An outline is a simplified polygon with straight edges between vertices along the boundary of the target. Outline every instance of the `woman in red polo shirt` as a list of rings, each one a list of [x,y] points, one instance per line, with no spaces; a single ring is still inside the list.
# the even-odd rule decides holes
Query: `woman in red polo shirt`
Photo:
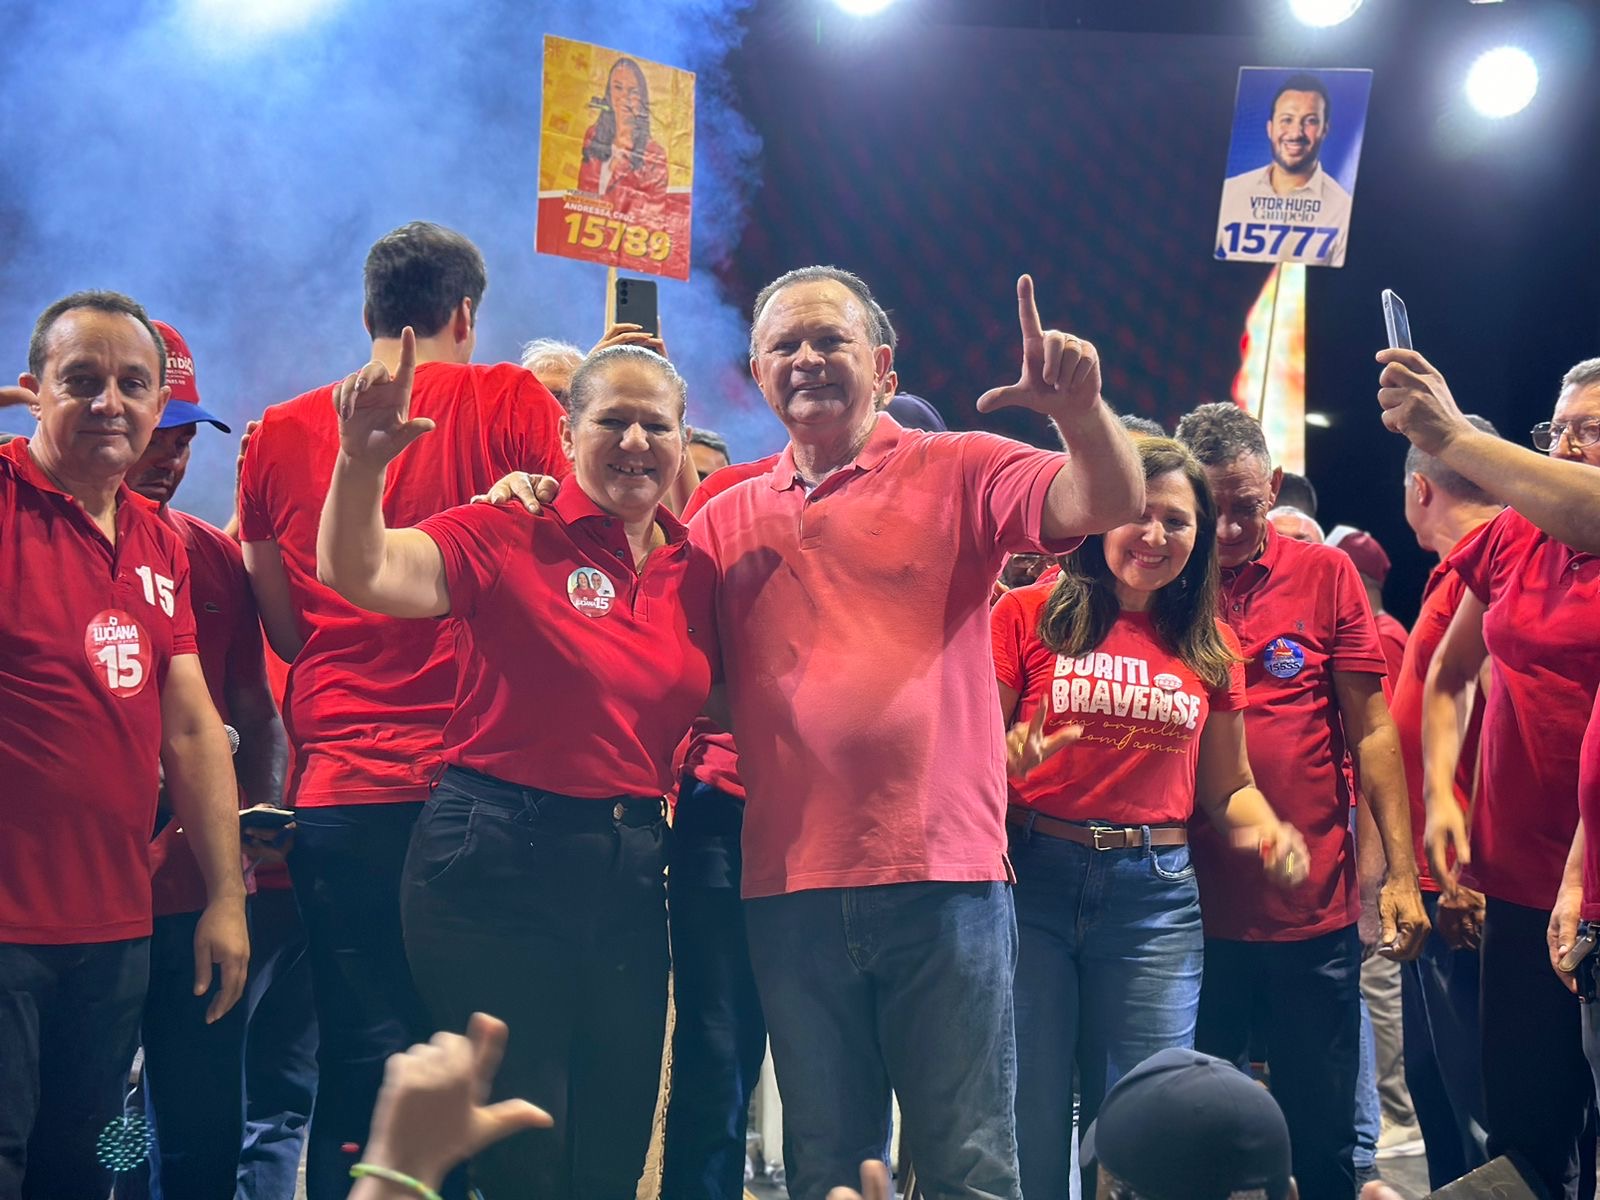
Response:
[[[614,347],[593,353],[574,374],[560,431],[575,470],[537,516],[517,504],[453,508],[406,530],[385,530],[379,503],[386,464],[430,424],[407,419],[410,337],[395,380],[375,363],[337,389],[342,443],[319,533],[319,572],[348,599],[370,610],[401,617],[453,617],[459,622],[461,682],[443,738],[445,770],[417,823],[401,888],[406,949],[420,992],[440,1026],[459,1031],[475,1009],[504,1016],[512,1030],[497,1094],[539,1097],[555,1118],[555,1129],[527,1133],[487,1151],[472,1168],[490,1198],[631,1195],[647,1154],[665,1029],[668,956],[664,887],[664,794],[672,784],[673,752],[706,700],[714,674],[713,565],[661,502],[685,458],[684,383],[667,360],[639,347]]]
[[[1239,644],[1217,615],[1215,504],[1201,468],[1186,448],[1167,438],[1140,438],[1147,502],[1142,518],[1085,541],[1056,582],[1020,588],[1000,598],[991,616],[1001,709],[1012,730],[1011,858],[1015,868],[1019,953],[1014,989],[1018,1052],[1017,1129],[1024,1196],[1046,1200],[1068,1196],[1074,1064],[1080,1075],[1083,1123],[1092,1120],[1106,1090],[1129,1069],[1160,1048],[1193,1045],[1203,954],[1200,901],[1187,844],[1187,825],[1197,802],[1241,847],[1260,851],[1270,874],[1283,881],[1303,877],[1307,858],[1299,833],[1279,821],[1254,783],[1245,749],[1243,672]],[[1038,760],[1067,739],[1071,749]]]

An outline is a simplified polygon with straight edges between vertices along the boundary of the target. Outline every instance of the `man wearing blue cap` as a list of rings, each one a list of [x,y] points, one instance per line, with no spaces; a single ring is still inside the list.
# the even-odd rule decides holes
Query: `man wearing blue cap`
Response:
[[[200,869],[180,822],[172,820],[163,800],[150,858],[154,921],[151,943],[149,985],[141,1025],[145,1106],[154,1131],[149,1176],[151,1197],[232,1196],[242,1137],[242,1065],[247,1008],[240,1004],[212,1023],[206,1022],[206,998],[193,995],[193,940],[206,895]],[[192,356],[182,335],[169,325],[154,321],[166,349],[166,378],[171,395],[143,454],[126,475],[128,487],[159,506],[158,516],[183,542],[190,564],[190,595],[199,657],[213,704],[236,736],[235,768],[241,792],[252,803],[277,803],[282,795],[287,754],[284,733],[266,677],[261,629],[239,546],[216,527],[169,506],[187,471],[191,442],[202,422],[229,433],[229,427],[200,404]]]

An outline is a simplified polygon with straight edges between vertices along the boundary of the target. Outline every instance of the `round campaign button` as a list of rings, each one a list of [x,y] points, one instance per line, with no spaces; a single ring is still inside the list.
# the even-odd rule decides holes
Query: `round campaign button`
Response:
[[[1263,664],[1268,672],[1277,677],[1287,679],[1298,675],[1304,667],[1305,656],[1303,648],[1293,640],[1281,637],[1269,643],[1263,654]]]
[[[1178,689],[1183,681],[1177,676],[1170,673],[1161,673],[1154,677],[1154,682],[1157,687],[1165,691],[1173,691]]]
[[[85,630],[84,647],[91,671],[110,692],[120,698],[130,698],[138,695],[148,683],[152,670],[153,655],[150,638],[133,616],[122,610],[104,610],[91,619]]]
[[[574,608],[588,617],[599,618],[609,614],[615,597],[614,585],[605,574],[595,568],[579,568],[570,574],[567,583],[567,594]]]

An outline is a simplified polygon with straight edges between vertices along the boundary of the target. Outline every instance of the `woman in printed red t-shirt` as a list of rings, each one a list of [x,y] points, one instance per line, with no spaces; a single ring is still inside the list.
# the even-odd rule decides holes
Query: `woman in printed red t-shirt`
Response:
[[[631,1196],[644,1164],[656,1101],[665,1024],[668,963],[664,794],[672,784],[674,751],[707,699],[715,672],[714,563],[661,502],[685,460],[684,381],[666,360],[641,347],[615,346],[592,353],[573,375],[560,437],[575,470],[535,516],[519,505],[465,505],[431,516],[414,529],[385,529],[380,505],[386,465],[429,425],[408,419],[410,330],[396,379],[374,363],[336,390],[342,442],[319,532],[319,573],[351,602],[390,616],[456,619],[460,676],[455,704],[442,736],[443,771],[413,833],[400,891],[406,951],[417,986],[437,1025],[459,1031],[477,1009],[498,1014],[512,1029],[495,1096],[534,1096],[554,1117],[555,1128],[524,1133],[488,1150],[472,1164],[473,1178],[495,1200],[561,1196]]]
[[[1001,708],[1008,725],[1012,790],[1008,819],[1019,937],[1015,998],[1018,1055],[1017,1126],[1023,1193],[1034,1200],[1068,1196],[1074,1065],[1080,1077],[1083,1123],[1093,1120],[1105,1091],[1133,1066],[1162,1048],[1193,1045],[1203,950],[1199,894],[1186,842],[1195,801],[1280,883],[1303,878],[1307,857],[1300,834],[1278,820],[1253,780],[1245,749],[1243,669],[1238,642],[1218,618],[1214,503],[1202,469],[1186,449],[1168,438],[1140,438],[1147,502],[1142,518],[1091,538],[1067,560],[1061,579],[1003,595],[991,615]],[[1240,870],[1261,869],[1241,855]]]

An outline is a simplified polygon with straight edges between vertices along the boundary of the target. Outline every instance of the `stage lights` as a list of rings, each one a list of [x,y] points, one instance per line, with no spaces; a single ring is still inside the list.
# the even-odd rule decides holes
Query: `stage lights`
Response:
[[[834,0],[837,7],[844,12],[853,16],[864,17],[876,15],[890,6],[893,0]]]
[[[1506,45],[1486,51],[1475,60],[1468,72],[1464,89],[1469,102],[1480,115],[1495,119],[1508,117],[1523,110],[1534,98],[1539,84],[1539,72],[1534,59],[1522,48]]]
[[[1293,16],[1306,25],[1319,28],[1337,25],[1349,19],[1361,6],[1363,0],[1288,0],[1288,6]]]

